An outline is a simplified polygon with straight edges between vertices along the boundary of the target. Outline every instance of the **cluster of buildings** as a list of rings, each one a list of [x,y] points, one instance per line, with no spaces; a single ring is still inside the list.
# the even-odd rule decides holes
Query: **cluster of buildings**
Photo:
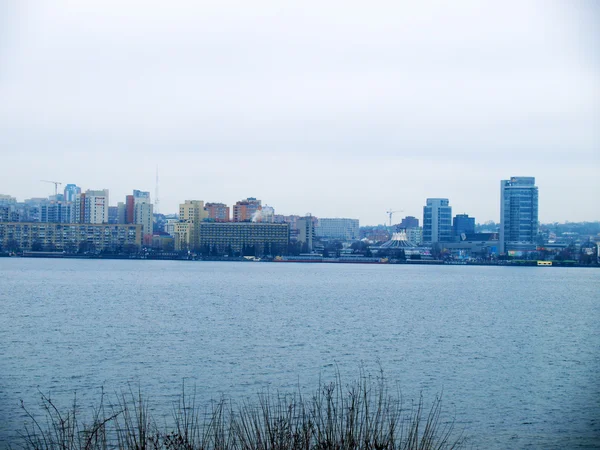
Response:
[[[0,195],[0,250],[89,251],[136,251],[143,247],[166,251],[186,251],[217,255],[234,255],[253,254],[286,255],[294,248],[303,253],[325,252],[332,241],[348,250],[352,243],[360,240],[383,254],[394,249],[402,249],[409,253],[426,255],[446,253],[456,256],[477,256],[504,255],[519,256],[539,249],[540,237],[538,226],[538,188],[533,177],[513,177],[500,183],[500,223],[498,228],[476,232],[475,218],[465,214],[454,215],[448,198],[427,198],[423,208],[422,223],[414,216],[404,217],[401,222],[391,227],[360,228],[358,219],[275,214],[274,208],[253,197],[240,200],[231,207],[223,203],[186,200],[180,204],[178,214],[166,215],[155,214],[149,191],[135,190],[113,206],[109,205],[109,189],[83,191],[75,184],[67,184],[63,193],[44,198],[35,198],[19,202],[9,195]],[[390,237],[390,228],[397,232]]]
[[[83,191],[79,186],[68,184],[63,193],[44,198],[34,198],[19,202],[9,195],[0,195],[0,249],[5,250],[88,252],[113,252],[134,251],[144,247],[165,251],[209,252],[216,255],[245,253],[276,254],[287,254],[290,242],[305,244],[307,251],[313,251],[313,243],[317,238],[350,241],[359,240],[359,223],[358,219],[322,218],[294,215],[287,216],[275,214],[274,208],[253,197],[240,200],[231,208],[223,203],[205,202],[201,200],[187,200],[179,206],[178,214],[166,216],[156,214],[148,191],[135,190],[114,206],[110,206],[108,189]]]
[[[422,234],[415,217],[408,223],[401,223],[398,228],[406,230],[407,239],[416,244],[448,251],[453,254],[486,256],[492,254],[508,254],[512,256],[518,256],[538,250],[538,188],[533,177],[512,177],[508,180],[502,180],[500,187],[500,229],[479,233],[475,233],[475,218],[465,214],[452,215],[452,208],[448,198],[428,198],[423,209],[423,219]]]

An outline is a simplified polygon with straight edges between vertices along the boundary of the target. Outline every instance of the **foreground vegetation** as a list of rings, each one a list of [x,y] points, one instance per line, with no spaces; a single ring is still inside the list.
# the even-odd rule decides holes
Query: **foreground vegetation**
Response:
[[[426,409],[422,398],[405,409],[399,395],[390,395],[384,382],[366,379],[344,386],[338,378],[335,382],[321,385],[313,395],[307,398],[300,394],[288,395],[263,393],[258,395],[255,404],[245,402],[239,405],[223,399],[204,411],[195,404],[195,396],[182,393],[178,404],[174,407],[172,425],[159,427],[149,413],[149,401],[139,392],[129,391],[121,394],[114,405],[107,405],[104,394],[88,422],[82,421],[76,400],[68,411],[61,411],[49,396],[41,395],[42,412],[38,417],[22,404],[28,420],[17,446],[25,449],[48,450],[112,449],[143,450],[214,450],[349,450],[353,449],[404,450],[455,449],[464,446],[461,433],[455,433],[453,421],[443,419],[440,397]]]

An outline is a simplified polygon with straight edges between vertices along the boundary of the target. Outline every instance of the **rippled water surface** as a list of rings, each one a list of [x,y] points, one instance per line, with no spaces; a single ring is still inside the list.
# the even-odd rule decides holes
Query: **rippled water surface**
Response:
[[[157,415],[170,416],[173,399],[181,392],[182,381],[195,386],[203,403],[224,394],[237,399],[252,397],[263,389],[313,392],[321,378],[330,379],[337,367],[344,381],[356,380],[361,366],[375,374],[380,364],[390,385],[398,385],[405,398],[417,398],[421,392],[429,402],[443,390],[444,408],[476,448],[596,448],[600,443],[600,270],[571,268],[235,263],[156,261],[0,259],[0,446],[11,443],[24,421],[18,400],[35,407],[39,390],[67,405],[75,391],[82,406],[97,404],[101,388],[110,393],[119,392],[132,383],[149,396]]]

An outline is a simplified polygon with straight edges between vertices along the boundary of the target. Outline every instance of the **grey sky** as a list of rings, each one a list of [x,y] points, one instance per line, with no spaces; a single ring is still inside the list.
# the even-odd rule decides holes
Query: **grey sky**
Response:
[[[594,1],[412,2],[292,1],[130,2],[104,1],[0,1],[0,165],[0,192],[20,199],[51,194],[54,188],[39,181],[45,179],[76,183],[86,189],[109,188],[113,205],[134,189],[154,191],[155,167],[159,164],[161,212],[174,212],[185,198],[232,203],[251,195],[274,207],[277,213],[359,218],[362,224],[384,223],[388,207],[420,218],[426,197],[448,197],[455,213],[467,212],[481,221],[499,219],[499,180],[512,176],[535,176],[540,190],[540,221],[600,220],[597,198],[600,188],[600,9]]]

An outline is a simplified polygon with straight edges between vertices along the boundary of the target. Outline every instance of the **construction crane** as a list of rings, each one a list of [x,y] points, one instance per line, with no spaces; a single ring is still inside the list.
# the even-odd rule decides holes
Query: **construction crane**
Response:
[[[392,224],[392,217],[394,213],[400,212],[404,212],[404,210],[393,210],[389,209],[391,210],[386,211],[386,215],[387,213],[389,217],[389,225],[391,228]]]
[[[55,197],[57,196],[58,192],[58,185],[62,185],[63,183],[61,182],[45,180],[40,180],[41,182],[45,182],[54,184],[55,186]]]

